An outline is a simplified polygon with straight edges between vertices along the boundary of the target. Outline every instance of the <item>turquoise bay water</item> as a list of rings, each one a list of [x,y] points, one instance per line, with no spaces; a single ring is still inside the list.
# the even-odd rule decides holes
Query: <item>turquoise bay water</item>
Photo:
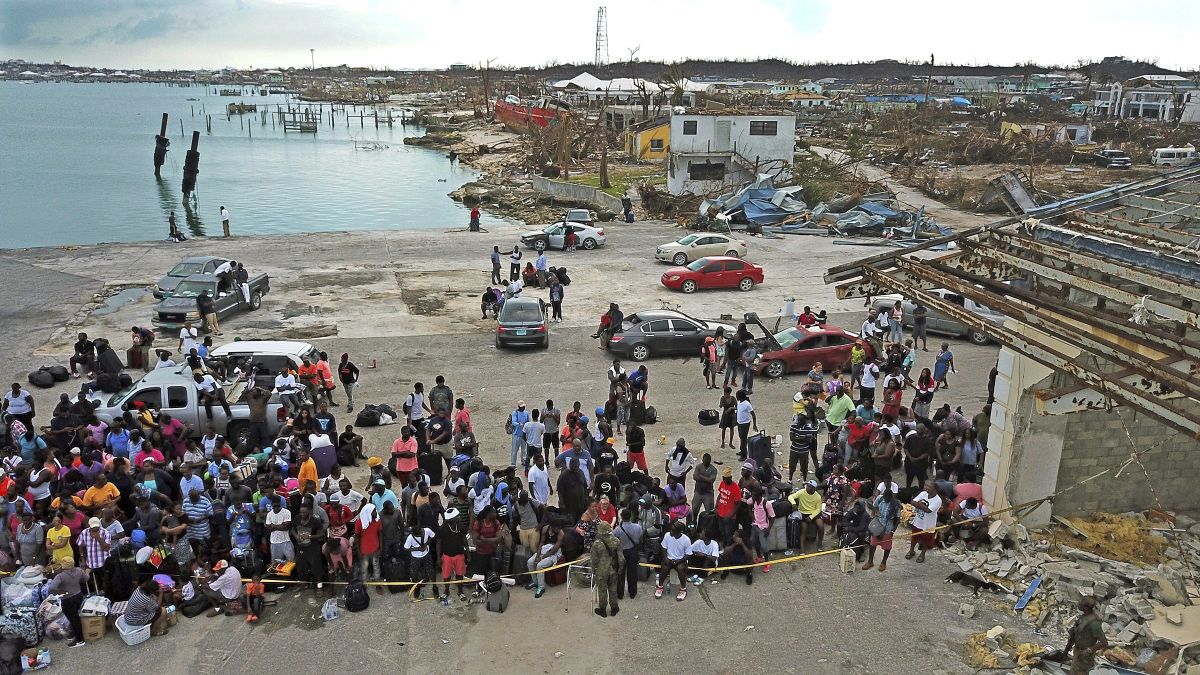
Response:
[[[424,133],[415,126],[380,127],[338,114],[330,127],[327,105],[317,134],[284,133],[280,123],[259,117],[264,106],[289,105],[285,96],[216,96],[212,87],[173,87],[151,84],[0,83],[0,248],[164,239],[168,231],[167,216],[174,209],[180,227],[190,236],[221,235],[220,206],[229,208],[233,235],[274,234],[294,232],[465,227],[469,211],[445,195],[478,175],[472,169],[450,164],[444,152],[403,145],[403,137]],[[196,204],[184,207],[181,190],[182,168],[193,129],[201,132]],[[168,135],[172,145],[158,181],[153,174],[154,138],[163,112],[169,113]],[[226,119],[225,105],[237,101],[259,104],[259,112]],[[204,114],[211,115],[212,133],[206,131]],[[483,224],[505,222],[485,214]],[[350,108],[351,116],[368,111]],[[377,149],[362,149],[363,142]]]

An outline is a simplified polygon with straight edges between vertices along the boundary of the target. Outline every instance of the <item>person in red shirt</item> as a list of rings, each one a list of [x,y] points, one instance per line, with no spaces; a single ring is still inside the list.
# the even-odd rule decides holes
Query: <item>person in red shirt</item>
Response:
[[[374,505],[367,501],[360,511],[354,523],[354,537],[357,544],[360,578],[365,579],[377,580],[382,579],[380,557],[381,543],[380,539],[382,526]],[[382,593],[383,587],[378,585],[377,592]],[[368,577],[368,570],[372,572]]]
[[[723,471],[721,480],[716,486],[716,512],[720,524],[722,540],[728,541],[736,527],[735,515],[737,506],[741,499],[742,494],[740,486],[733,481],[733,469],[727,466]]]
[[[803,311],[798,318],[798,327],[805,328],[815,325],[817,322],[817,316],[814,314],[809,306],[805,306]]]
[[[332,393],[336,386],[331,367],[329,362],[327,353],[323,351],[319,353],[319,359],[315,365],[318,373],[319,384],[331,407],[337,407],[340,405],[332,400]]]
[[[862,453],[866,448],[876,424],[867,422],[861,417],[855,417],[847,426],[848,433],[847,444],[853,451],[853,455],[850,459]]]

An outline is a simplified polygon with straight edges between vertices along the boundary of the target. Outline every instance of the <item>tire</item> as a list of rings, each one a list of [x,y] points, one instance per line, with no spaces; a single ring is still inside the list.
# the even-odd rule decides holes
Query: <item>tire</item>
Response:
[[[646,360],[650,357],[650,350],[647,345],[638,343],[630,349],[630,358],[635,362],[642,362]]]
[[[683,293],[688,294],[694,293],[698,287],[695,281],[690,279],[684,281],[681,286],[680,289]]]
[[[598,245],[597,241],[593,238],[587,238],[582,241],[582,248],[586,250],[594,250]]]
[[[672,263],[677,266],[683,266],[688,263],[688,259],[686,253],[681,252],[674,255],[672,259]]]
[[[781,360],[771,360],[764,369],[764,375],[770,379],[777,379],[785,374],[786,374],[786,364]]]
[[[229,440],[232,447],[235,448],[248,444],[250,440],[250,427],[248,423],[244,421],[235,421],[227,425],[225,437]]]
[[[250,300],[250,307],[251,311],[256,311],[261,308],[262,300],[262,291],[256,291],[251,294]]]
[[[744,291],[750,291],[754,286],[754,282],[751,278],[747,277],[743,277],[739,282],[737,286],[739,290]]]
[[[504,346],[498,336],[495,339],[495,349],[500,350],[504,348]]]
[[[541,252],[545,251],[547,249],[548,245],[546,241],[541,239],[539,239],[534,242],[533,247],[536,251]]]
[[[543,340],[541,346],[544,349],[548,349],[550,345],[550,341],[549,336],[548,334]]]
[[[985,334],[972,329],[968,331],[966,338],[973,344],[983,346],[987,345],[991,343],[991,338]]]
[[[736,258],[740,258],[740,257],[739,253],[735,250],[732,250],[732,249],[725,252],[725,255],[729,257]]]

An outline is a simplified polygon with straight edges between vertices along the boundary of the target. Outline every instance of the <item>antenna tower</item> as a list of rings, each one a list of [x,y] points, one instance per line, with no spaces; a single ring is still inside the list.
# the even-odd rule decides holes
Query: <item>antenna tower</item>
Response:
[[[607,15],[606,6],[600,6],[597,13],[594,63],[598,66],[602,66],[607,64],[609,56],[608,50]]]

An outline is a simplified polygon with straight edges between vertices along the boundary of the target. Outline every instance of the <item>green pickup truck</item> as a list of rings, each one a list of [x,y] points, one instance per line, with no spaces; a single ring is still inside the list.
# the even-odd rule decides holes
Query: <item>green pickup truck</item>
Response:
[[[223,321],[229,316],[241,311],[255,311],[261,307],[263,295],[269,292],[269,277],[263,273],[249,279],[249,297],[248,302],[240,288],[235,287],[227,291],[218,292],[218,278],[211,274],[193,274],[178,283],[170,296],[163,299],[154,306],[151,322],[158,330],[170,333],[181,329],[185,321],[190,321],[200,329],[200,318],[196,299],[206,290],[214,299],[219,320]]]

